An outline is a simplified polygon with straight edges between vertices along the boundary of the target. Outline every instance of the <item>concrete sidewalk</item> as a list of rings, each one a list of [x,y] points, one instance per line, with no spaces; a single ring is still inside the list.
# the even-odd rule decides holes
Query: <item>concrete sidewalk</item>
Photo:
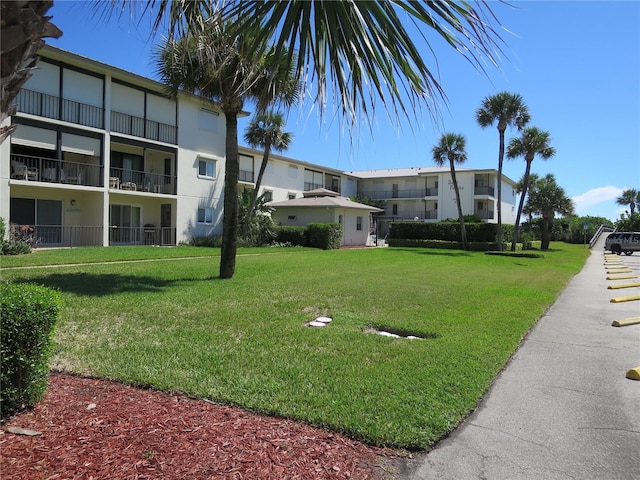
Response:
[[[407,461],[400,478],[424,480],[516,480],[569,479],[628,480],[640,478],[640,382],[625,378],[627,370],[640,366],[640,325],[613,327],[611,321],[640,316],[640,301],[611,303],[611,298],[640,295],[640,287],[611,290],[607,286],[639,282],[639,278],[627,280],[607,280],[609,267],[621,263],[640,277],[640,255],[622,256],[611,259],[603,254],[604,237],[594,248],[583,270],[575,276],[556,302],[534,327],[485,397],[477,410],[450,436],[429,453]]]

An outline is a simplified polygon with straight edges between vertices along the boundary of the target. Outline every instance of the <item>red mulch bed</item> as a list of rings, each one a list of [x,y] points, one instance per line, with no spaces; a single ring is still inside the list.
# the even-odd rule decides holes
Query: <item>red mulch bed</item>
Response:
[[[64,374],[51,374],[48,394],[34,409],[10,418],[0,433],[0,476],[4,479],[46,480],[63,479],[104,480],[123,479],[235,479],[375,479],[383,476],[384,451],[360,443],[341,435],[289,420],[256,415],[243,410],[156,391],[139,389],[109,381],[83,378]],[[16,435],[5,431],[11,425],[42,432],[41,436]]]

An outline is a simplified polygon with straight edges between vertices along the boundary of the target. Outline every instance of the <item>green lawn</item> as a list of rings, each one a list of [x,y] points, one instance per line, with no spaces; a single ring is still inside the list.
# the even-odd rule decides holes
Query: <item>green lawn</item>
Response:
[[[528,330],[552,303],[571,277],[580,270],[589,252],[581,245],[553,244],[554,249],[541,258],[505,257],[446,250],[397,248],[324,251],[304,249],[239,250],[236,274],[232,280],[217,280],[219,250],[202,248],[78,249],[42,252],[9,260],[16,263],[42,262],[65,264],[76,258],[85,261],[166,258],[148,262],[97,264],[9,270],[10,263],[2,257],[2,280],[35,282],[60,290],[64,303],[58,328],[54,367],[187,394],[264,413],[293,418],[342,432],[373,444],[423,450],[453,429],[473,409]],[[426,337],[419,340],[395,339],[364,333],[369,325]],[[326,328],[310,328],[303,325],[319,315],[333,316],[333,322]],[[168,260],[182,255],[196,258]]]

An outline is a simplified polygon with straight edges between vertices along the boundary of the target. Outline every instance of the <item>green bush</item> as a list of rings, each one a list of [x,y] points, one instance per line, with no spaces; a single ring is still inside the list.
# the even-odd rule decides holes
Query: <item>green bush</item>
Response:
[[[307,227],[308,246],[327,250],[328,249],[339,249],[342,242],[342,225],[338,223],[310,223]]]
[[[390,228],[389,238],[402,239],[438,240],[459,242],[461,239],[460,223],[456,222],[440,222],[436,223],[418,222],[391,222]],[[471,223],[465,224],[465,228],[468,242],[495,242],[496,237],[497,225],[483,222],[479,223]]]
[[[6,225],[4,219],[0,217],[0,255],[17,255],[31,253],[32,249],[32,245],[35,241],[35,237],[32,236],[33,228],[28,226],[22,227],[26,230],[15,228],[11,228],[7,239],[7,234]]]
[[[41,399],[47,389],[47,378],[49,370],[49,360],[55,323],[59,312],[60,300],[58,293],[44,287],[31,284],[12,284],[2,282],[0,286],[0,419],[23,408],[32,406]]]
[[[282,244],[289,244],[292,246],[306,246],[306,227],[296,226],[279,226],[275,228],[275,234],[276,238],[275,241]]]
[[[462,243],[459,241],[431,240],[409,239],[389,239],[388,242],[390,247],[411,247],[428,248],[451,249],[462,249]],[[496,248],[495,242],[470,242],[467,247],[471,251],[488,251]]]

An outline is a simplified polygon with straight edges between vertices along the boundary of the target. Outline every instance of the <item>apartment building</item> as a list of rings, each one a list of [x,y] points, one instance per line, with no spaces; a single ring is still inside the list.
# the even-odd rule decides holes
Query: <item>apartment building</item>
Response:
[[[167,98],[162,83],[50,46],[40,50],[40,63],[17,97],[18,112],[10,121],[17,126],[11,137],[0,146],[0,216],[13,225],[31,228],[40,246],[95,246],[144,244],[173,245],[196,237],[222,233],[225,144],[225,124],[223,115],[215,104],[190,94],[180,94],[177,99]],[[260,193],[266,192],[273,200],[285,200],[302,196],[302,192],[325,187],[347,196],[356,194],[356,181],[339,171],[272,154]],[[242,147],[240,159],[240,183],[242,188],[254,188],[263,153]]]
[[[411,168],[385,169],[347,172],[357,179],[359,196],[385,202],[385,212],[378,217],[380,235],[387,232],[389,222],[406,220],[429,221],[438,221],[458,218],[456,196],[449,167],[416,167]],[[498,171],[491,169],[476,169],[456,168],[456,177],[459,189],[463,214],[468,216],[473,214],[490,223],[497,223],[497,203]],[[502,223],[514,223],[516,214],[516,183],[503,175],[502,181]]]
[[[47,46],[40,51],[40,63],[17,97],[18,113],[9,120],[18,127],[0,147],[0,216],[8,223],[31,230],[41,246],[175,245],[194,237],[222,233],[225,160],[225,121],[217,105],[194,95],[180,94],[176,99],[167,97],[160,83],[58,48]],[[415,219],[433,221],[457,217],[448,168],[419,168],[345,172],[271,153],[259,192],[275,203],[304,197],[304,192],[325,189],[347,198],[357,195],[386,201],[385,212],[379,215],[382,225],[394,220]],[[490,222],[495,221],[497,174],[495,170],[460,170],[458,174],[464,213],[476,213]],[[264,152],[240,146],[240,188],[254,188]],[[513,222],[515,204],[515,183],[503,176],[503,222]]]

